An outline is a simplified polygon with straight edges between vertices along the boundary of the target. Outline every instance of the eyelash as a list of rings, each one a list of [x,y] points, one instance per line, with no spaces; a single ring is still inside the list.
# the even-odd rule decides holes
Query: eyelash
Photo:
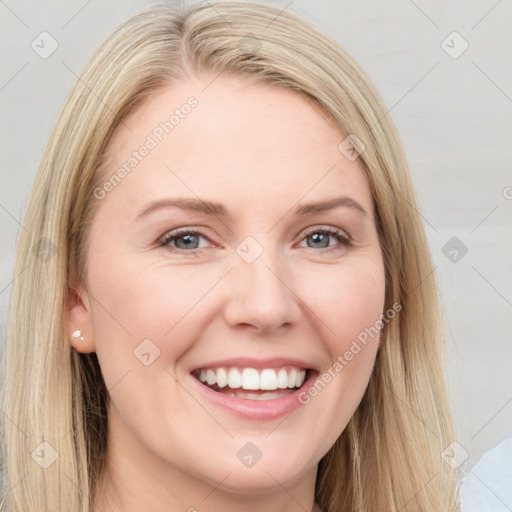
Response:
[[[190,235],[199,236],[209,240],[209,239],[206,235],[199,231],[188,229],[183,229],[181,230],[173,231],[166,234],[159,240],[159,245],[163,247],[169,247],[171,251],[180,252],[187,255],[196,256],[202,249],[187,250],[170,246],[170,242],[174,241],[184,235]],[[316,233],[327,234],[337,238],[341,245],[348,248],[352,246],[352,241],[348,236],[344,235],[342,231],[331,227],[315,227],[308,230],[302,236],[301,241],[311,235]],[[322,248],[319,250],[323,253],[331,253],[340,249],[340,246],[334,246],[332,247]]]

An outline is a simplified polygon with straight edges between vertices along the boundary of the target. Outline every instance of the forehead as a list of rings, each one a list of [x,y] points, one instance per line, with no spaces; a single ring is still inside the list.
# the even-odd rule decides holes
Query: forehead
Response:
[[[240,211],[249,206],[260,206],[266,210],[338,195],[349,195],[361,203],[373,215],[370,188],[359,160],[351,161],[337,147],[346,137],[314,100],[284,87],[260,83],[250,83],[242,78],[218,77],[205,79],[194,78],[175,84],[152,94],[120,124],[109,146],[107,165],[104,171],[104,182],[118,173],[123,176],[108,196],[108,201],[122,201],[125,207],[139,205],[159,197],[182,196],[221,201]]]

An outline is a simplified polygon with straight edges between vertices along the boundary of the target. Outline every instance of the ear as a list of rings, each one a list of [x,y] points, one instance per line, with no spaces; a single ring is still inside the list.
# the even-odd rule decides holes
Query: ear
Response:
[[[89,353],[95,351],[95,346],[93,324],[89,296],[83,288],[79,287],[70,287],[68,293],[64,314],[64,325],[67,338],[76,351],[82,353]],[[81,331],[82,340],[78,337],[72,337],[77,330]]]

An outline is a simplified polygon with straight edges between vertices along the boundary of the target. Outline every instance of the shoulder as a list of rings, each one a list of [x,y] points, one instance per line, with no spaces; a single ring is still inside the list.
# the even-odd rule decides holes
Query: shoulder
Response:
[[[472,469],[463,477],[460,488],[461,512],[503,512],[509,512],[512,508],[512,488],[510,484],[512,480],[512,435],[504,439],[493,448],[484,453]]]

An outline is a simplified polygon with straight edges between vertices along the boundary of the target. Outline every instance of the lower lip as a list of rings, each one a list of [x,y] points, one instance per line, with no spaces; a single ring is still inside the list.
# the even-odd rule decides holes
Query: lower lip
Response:
[[[309,387],[316,376],[312,371],[311,374],[301,387],[293,392],[279,398],[264,400],[259,400],[243,399],[217,392],[204,385],[191,374],[190,377],[198,388],[199,392],[210,402],[235,414],[240,417],[253,420],[272,420],[291,413],[298,408],[303,405],[299,400],[299,394]]]

